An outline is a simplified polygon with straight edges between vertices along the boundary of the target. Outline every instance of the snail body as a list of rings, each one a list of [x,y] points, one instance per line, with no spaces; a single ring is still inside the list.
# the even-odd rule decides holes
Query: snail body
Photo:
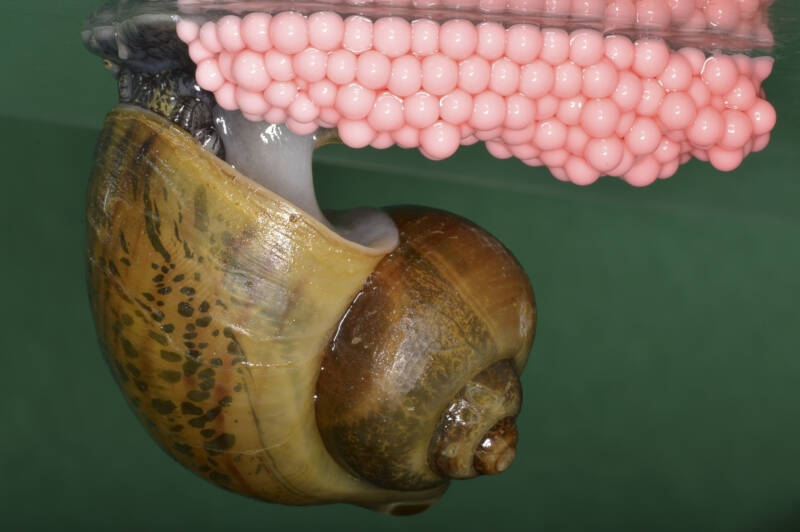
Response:
[[[377,231],[359,244],[345,239],[327,225],[245,176],[206,149],[188,132],[146,109],[123,105],[109,113],[101,134],[88,196],[88,276],[93,314],[103,350],[116,379],[136,414],[159,444],[181,464],[222,487],[262,500],[296,505],[347,502],[393,513],[412,513],[428,507],[445,492],[449,479],[503,471],[512,457],[517,435],[513,423],[521,401],[518,377],[530,349],[536,320],[532,291],[521,267],[507,250],[483,230],[456,216],[434,210],[396,209],[389,212],[397,231]]]

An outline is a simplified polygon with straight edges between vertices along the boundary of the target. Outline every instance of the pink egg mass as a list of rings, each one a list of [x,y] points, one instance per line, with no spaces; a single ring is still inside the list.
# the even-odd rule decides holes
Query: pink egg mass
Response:
[[[177,34],[188,45],[199,86],[215,94],[218,105],[229,110],[240,109],[249,120],[287,124],[296,134],[309,134],[319,127],[336,127],[342,142],[353,147],[415,147],[434,161],[451,156],[459,146],[483,140],[491,154],[501,158],[514,156],[531,166],[547,166],[556,178],[586,186],[604,175],[620,177],[634,186],[645,186],[672,175],[693,156],[727,172],[736,168],[749,153],[765,149],[777,117],[774,108],[765,100],[762,85],[774,65],[770,57],[710,54],[692,46],[672,50],[662,38],[645,36],[634,40],[589,27],[567,30],[528,24],[504,24],[453,19],[441,23],[424,18],[344,16],[324,10],[307,15],[292,11],[225,16],[217,20],[180,19]],[[764,14],[770,0],[585,0],[578,2],[525,2],[526,9],[546,9],[565,17],[588,17],[604,21],[604,29],[640,27],[747,33],[771,42]],[[514,3],[499,3],[513,12]],[[392,6],[412,3],[393,1]]]

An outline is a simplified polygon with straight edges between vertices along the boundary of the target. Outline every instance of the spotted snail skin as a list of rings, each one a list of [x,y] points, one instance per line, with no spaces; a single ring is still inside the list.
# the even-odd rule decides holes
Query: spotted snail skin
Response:
[[[435,503],[453,479],[503,471],[514,457],[517,434],[513,421],[521,405],[519,378],[532,343],[536,315],[532,290],[524,272],[508,250],[480,228],[455,215],[431,209],[401,208],[388,210],[399,236],[360,244],[346,240],[325,224],[253,181],[203,147],[191,134],[158,114],[136,106],[120,105],[105,118],[88,195],[88,267],[91,304],[102,347],[115,377],[136,414],[158,443],[176,460],[204,478],[235,492],[272,502],[300,505],[347,502],[394,514],[416,513]]]

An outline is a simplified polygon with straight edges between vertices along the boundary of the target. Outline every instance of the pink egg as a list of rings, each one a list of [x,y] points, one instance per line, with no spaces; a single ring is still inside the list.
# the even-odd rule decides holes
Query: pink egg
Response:
[[[569,98],[575,96],[581,92],[582,84],[582,71],[580,67],[571,62],[565,62],[555,68],[555,78],[552,92],[555,97],[562,98]]]
[[[389,81],[391,73],[391,61],[387,56],[380,52],[374,50],[370,50],[359,55],[357,59],[357,69],[356,78],[360,84],[369,89],[377,90],[386,87]]]
[[[469,123],[473,127],[477,130],[487,131],[499,127],[503,122],[505,118],[505,100],[499,95],[493,92],[486,91],[474,96],[473,101],[473,111]]]
[[[221,18],[217,23],[216,29],[219,40],[224,49],[230,52],[235,53],[245,48],[245,44],[241,34],[241,20],[238,16],[228,15]]]
[[[611,136],[616,130],[619,124],[620,116],[620,111],[616,104],[611,100],[607,99],[591,99],[584,104],[580,119],[581,124],[589,135],[597,138],[601,138]]]
[[[635,47],[631,40],[624,36],[618,35],[613,35],[605,38],[605,54],[612,62],[618,70],[623,71],[630,69],[633,64],[634,59]]]
[[[536,129],[536,124],[534,120],[531,120],[526,126],[520,129],[512,129],[504,128],[501,137],[503,141],[511,147],[524,144],[532,148],[529,144],[535,133]],[[538,156],[538,149],[536,155],[530,155],[527,157],[518,157],[522,159],[531,157]]]
[[[758,98],[754,84],[747,78],[741,75],[732,89],[724,96],[723,100],[724,106],[730,109],[747,110],[755,103]]]
[[[337,49],[341,46],[344,35],[344,22],[339,14],[331,12],[319,11],[309,16],[308,21],[308,30],[309,42],[311,46],[323,51],[332,51]]]
[[[669,6],[664,0],[638,0],[636,7],[636,26],[640,28],[646,28],[658,30],[668,28],[670,23],[671,13]]]
[[[506,49],[506,30],[502,25],[492,22],[484,22],[477,26],[478,37],[476,47],[478,55],[486,60],[491,61],[502,57]]]
[[[621,177],[625,175],[633,166],[636,160],[634,156],[625,148],[623,148],[622,158],[619,164],[613,169],[607,172],[607,175],[617,177]]]
[[[675,130],[682,130],[690,126],[695,120],[697,113],[697,108],[692,98],[686,92],[671,92],[665,96],[658,112],[658,116],[661,121],[668,129]]]
[[[273,16],[270,22],[270,37],[273,44],[279,51],[288,54],[294,54],[299,52],[308,46],[308,29],[305,17],[299,13],[289,11],[285,11]]]
[[[177,21],[176,30],[178,36],[184,43],[188,44],[198,38],[199,34],[199,26],[197,23],[184,19]]]
[[[502,131],[502,127],[496,127],[496,128],[485,130],[475,130],[474,136],[483,141],[494,140],[499,139]]]
[[[572,62],[581,67],[587,67],[600,61],[605,52],[605,42],[602,34],[594,30],[588,29],[581,29],[573,32],[570,37],[570,48],[569,57]]]
[[[417,58],[409,55],[405,55],[393,60],[388,85],[389,90],[400,97],[404,97],[412,95],[421,88],[422,78],[422,71],[421,66]]]
[[[370,147],[377,149],[386,149],[395,144],[390,133],[386,132],[381,132],[383,133],[378,133],[371,143],[370,142]]]
[[[565,144],[566,149],[572,154],[580,156],[582,155],[586,145],[591,138],[584,130],[584,129],[578,126],[569,126],[567,129],[567,136]]]
[[[213,92],[218,90],[225,84],[225,79],[219,68],[217,61],[212,58],[204,60],[197,65],[195,76],[198,84],[202,89]]]
[[[336,99],[336,110],[345,118],[351,120],[357,120],[365,118],[371,110],[376,97],[374,91],[364,87],[358,83],[353,82],[338,88]]]
[[[471,94],[477,94],[484,91],[489,85],[491,74],[491,70],[488,61],[478,56],[473,56],[459,63],[459,77],[458,86],[462,89]]]
[[[522,129],[528,126],[534,121],[535,113],[535,104],[528,98],[520,94],[515,94],[506,98],[506,113],[504,126],[511,129]]]
[[[555,28],[542,29],[542,46],[540,54],[541,59],[553,66],[557,66],[562,64],[568,60],[570,52],[569,36],[564,30]]]
[[[758,99],[753,106],[748,109],[747,113],[753,125],[753,133],[758,136],[764,135],[770,133],[776,124],[776,113],[774,107],[768,102],[762,99]]]
[[[541,31],[535,26],[527,24],[515,24],[506,31],[506,44],[505,55],[513,61],[521,65],[527,64],[537,58],[542,48],[543,39]]]
[[[425,92],[418,92],[404,99],[404,108],[405,120],[407,124],[418,129],[422,129],[431,125],[439,118],[439,99]]]
[[[294,79],[294,72],[292,66],[291,56],[282,53],[274,49],[267,52],[264,56],[264,62],[267,73],[271,79],[279,81],[288,81]]]
[[[774,64],[774,58],[766,56],[754,58],[753,61],[753,70],[754,80],[758,86],[771,75]],[[745,59],[750,60],[750,57]]]
[[[238,105],[235,98],[235,86],[229,82],[225,82],[221,88],[214,92],[215,100],[219,106],[226,110],[233,111],[238,109]]]
[[[584,95],[590,98],[604,98],[609,97],[615,92],[619,80],[619,76],[618,72],[611,62],[607,60],[601,60],[601,61],[588,67],[584,68],[582,79],[582,90]]]
[[[406,149],[415,148],[419,146],[419,131],[417,128],[405,125],[392,133],[392,138],[399,147]]]
[[[655,121],[646,117],[639,117],[634,121],[625,137],[625,143],[628,149],[636,156],[647,155],[654,152],[661,142],[662,134]]]
[[[362,148],[368,146],[376,136],[376,132],[370,128],[368,124],[362,120],[355,120],[343,119],[338,122],[337,128],[338,135],[344,144],[352,148]]]
[[[617,136],[611,136],[604,138],[592,138],[587,143],[584,152],[584,156],[589,164],[603,174],[606,174],[615,168],[621,163],[624,151],[624,147],[622,142]]]
[[[458,85],[459,77],[459,68],[456,62],[442,54],[436,54],[425,57],[422,61],[422,88],[426,91],[437,96],[441,96],[451,91]]]
[[[643,93],[643,88],[641,79],[630,71],[624,71],[619,74],[618,82],[612,97],[614,101],[623,111],[627,111],[635,109],[641,101]]]
[[[411,49],[414,54],[418,56],[424,56],[433,54],[438,52],[439,42],[439,34],[440,28],[438,23],[428,19],[417,19],[412,22],[411,27]]]
[[[572,98],[561,100],[556,115],[559,120],[566,125],[573,126],[580,123],[583,107],[587,100],[586,96],[579,95]]]
[[[308,91],[309,98],[319,107],[322,108],[331,107],[335,105],[336,95],[338,88],[335,84],[328,80],[323,80],[310,84]]]
[[[535,145],[542,150],[556,150],[562,148],[566,142],[567,130],[566,126],[557,120],[553,119],[549,119],[539,123],[534,138]],[[544,158],[542,160],[551,166]]]
[[[466,122],[471,118],[473,110],[473,99],[470,94],[460,89],[455,90],[444,96],[440,100],[440,116],[446,121],[455,125],[459,125]]]
[[[199,33],[199,39],[205,49],[214,54],[216,54],[222,51],[222,46],[218,39],[216,29],[216,25],[214,22],[208,21],[201,26]]]
[[[665,42],[660,39],[642,39],[636,42],[633,71],[639,75],[646,78],[656,78],[663,73],[668,63],[670,56],[669,50]]]
[[[700,74],[702,71],[707,58],[703,52],[697,48],[691,47],[686,47],[681,49],[677,52],[688,61],[692,70],[693,75]]]
[[[679,26],[687,22],[695,11],[695,0],[669,0],[669,6],[671,10],[671,21],[675,26]]]
[[[287,116],[285,110],[278,107],[272,107],[264,116],[264,121],[273,124],[280,124],[286,122]]]
[[[403,101],[395,95],[385,92],[378,96],[368,116],[368,123],[377,132],[393,131],[398,129],[405,124],[405,120],[403,110]]]
[[[663,88],[659,83],[652,79],[644,79],[642,86],[642,97],[636,109],[638,114],[644,116],[655,116],[658,112],[665,96],[665,92]]]
[[[708,158],[710,163],[719,171],[732,171],[739,167],[743,161],[744,155],[741,149],[731,150],[725,149],[719,146],[713,146],[708,151]]]
[[[741,149],[751,139],[753,132],[753,125],[750,119],[744,112],[735,110],[726,110],[721,114],[725,125],[724,135],[719,142],[720,147],[730,150]]]
[[[533,158],[537,158],[542,153],[539,149],[533,146],[528,142],[527,143],[514,145],[509,146],[508,149],[512,155],[522,160],[529,160]]]
[[[297,121],[292,118],[286,118],[286,124],[292,132],[298,135],[304,136],[309,135],[315,132],[319,127],[316,122],[312,122],[304,123]]]
[[[708,59],[705,63],[702,70],[702,79],[713,94],[719,95],[723,95],[732,90],[738,79],[738,69],[734,61],[730,57],[723,55],[718,55]]]
[[[265,52],[270,49],[272,45],[269,35],[269,29],[271,18],[269,14],[256,12],[246,15],[242,21],[240,30],[242,39],[247,47],[254,51],[261,52]]]
[[[227,81],[236,82],[233,74],[233,67],[234,55],[229,52],[222,51],[218,56],[218,63],[220,71]]]
[[[559,99],[552,95],[546,95],[536,101],[536,120],[546,120],[555,116],[557,112],[560,103]]]
[[[519,86],[520,68],[515,62],[507,58],[503,58],[495,61],[491,67],[490,82],[489,87],[496,92],[504,96],[510,95],[516,92]]]
[[[231,52],[224,51],[217,55],[219,68],[226,81],[233,82],[235,83],[235,78],[233,72],[233,64],[235,57]],[[263,56],[262,58],[261,57],[263,63]]]
[[[736,28],[739,21],[739,12],[738,5],[734,2],[726,0],[706,0],[705,6],[703,11],[708,25],[712,28],[722,31],[730,31]]]
[[[307,95],[300,93],[288,107],[288,113],[291,118],[300,123],[310,123],[317,119],[319,112],[318,106],[313,103]]]
[[[658,179],[667,179],[671,177],[676,173],[680,165],[679,160],[675,159],[662,164]]]
[[[383,17],[374,22],[374,32],[373,45],[375,49],[391,58],[395,58],[407,54],[411,49],[412,34],[411,25],[408,21],[400,17]]]
[[[581,157],[571,156],[567,161],[564,167],[564,170],[572,183],[582,186],[586,186],[595,182],[600,177],[600,173],[597,170],[593,168]]]
[[[297,95],[297,86],[293,82],[285,81],[273,81],[264,92],[264,95],[268,103],[272,106],[285,109],[292,103]]]
[[[633,0],[613,0],[607,3],[605,14],[605,22],[609,29],[628,29],[634,26],[636,15],[636,8]]]
[[[351,16],[346,18],[344,22],[345,26],[343,41],[343,47],[351,52],[358,54],[363,52],[372,48],[373,38],[373,24],[371,20],[362,16]]]
[[[318,121],[320,126],[330,128],[334,128],[341,118],[341,115],[332,107],[326,107],[320,109],[320,115]]]
[[[624,178],[628,184],[638,187],[643,187],[648,186],[657,180],[661,169],[657,161],[652,157],[644,157],[639,160],[625,173]]]
[[[357,68],[357,58],[353,53],[347,50],[341,49],[333,52],[328,57],[326,73],[327,77],[333,82],[339,85],[343,85],[349,83],[355,79]]]
[[[507,159],[513,156],[510,150],[502,143],[493,141],[489,141],[485,143],[486,149],[490,154],[496,158],[501,159]]]
[[[466,20],[452,19],[442,24],[439,34],[439,48],[444,54],[457,61],[465,59],[471,56],[476,50],[478,39],[478,31],[474,24]]]
[[[699,78],[694,78],[690,86],[688,93],[694,101],[697,107],[704,107],[710,104],[711,98],[711,93],[706,84]]]
[[[620,114],[620,118],[614,133],[618,136],[622,138],[628,133],[630,129],[637,117],[636,113],[633,111],[629,111]]]
[[[764,150],[768,146],[770,139],[770,133],[766,133],[755,137],[752,148],[752,152],[759,152]]]
[[[271,80],[266,68],[263,55],[254,51],[248,50],[243,50],[237,54],[232,63],[232,73],[235,81],[246,90],[258,92],[265,90],[269,84]]]
[[[456,126],[442,121],[438,121],[420,132],[420,145],[426,155],[433,160],[440,160],[449,157],[455,153],[460,144],[460,131]]]
[[[719,111],[707,106],[700,109],[694,122],[687,131],[687,136],[692,145],[697,147],[704,148],[712,146],[721,140],[724,133],[724,128],[725,124]]]
[[[567,161],[570,156],[569,152],[566,149],[560,148],[549,150],[545,150],[541,151],[539,158],[551,171],[556,168],[561,168]]]
[[[659,77],[658,80],[664,89],[674,91],[684,91],[688,89],[693,80],[692,66],[684,56],[678,53],[672,53],[665,69]]]
[[[564,169],[560,167],[556,167],[548,166],[548,169],[553,177],[563,182],[569,182],[569,178]],[[560,150],[562,151],[567,152],[564,150]]]
[[[659,163],[663,165],[673,160],[677,161],[680,155],[680,145],[664,137],[660,143],[654,154],[654,156]]]
[[[327,74],[327,66],[328,54],[315,48],[308,48],[293,57],[292,63],[293,69],[297,76],[306,81],[312,83],[324,79]]]
[[[191,60],[196,64],[197,64],[209,58],[213,58],[214,54],[205,48],[199,39],[192,42],[188,45],[188,53]]]
[[[542,97],[549,93],[553,87],[555,80],[555,73],[553,67],[547,63],[541,60],[537,60],[522,67],[520,74],[520,79],[519,90],[528,97],[535,99]]]

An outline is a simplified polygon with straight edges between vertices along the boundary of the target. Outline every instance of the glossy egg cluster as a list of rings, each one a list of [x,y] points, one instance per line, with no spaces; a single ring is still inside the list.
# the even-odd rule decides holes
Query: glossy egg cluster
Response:
[[[763,98],[762,83],[772,70],[772,58],[719,55],[708,57],[695,47],[671,50],[661,38],[645,38],[635,42],[621,35],[605,37],[593,29],[566,30],[523,24],[474,23],[456,18],[440,24],[428,19],[344,17],[332,12],[317,12],[308,16],[289,11],[276,14],[252,13],[242,17],[230,15],[200,24],[187,19],[179,22],[177,31],[197,65],[197,84],[215,94],[218,105],[230,110],[240,109],[249,120],[285,123],[297,134],[308,134],[320,127],[336,127],[343,142],[351,147],[416,147],[431,160],[449,157],[461,146],[483,140],[491,154],[503,158],[514,156],[533,166],[547,166],[555,177],[584,185],[603,175],[618,176],[639,187],[674,174],[679,165],[696,156],[722,170],[734,170],[748,153],[765,148],[776,119],[774,108]]]
[[[359,10],[382,9],[402,9],[416,16],[425,10],[452,10],[456,12],[501,15],[522,15],[550,20],[559,25],[578,23],[603,31],[616,30],[667,31],[674,36],[676,32],[703,34],[699,42],[693,37],[693,41],[711,46],[722,37],[724,41],[736,36],[768,47],[774,39],[767,23],[767,10],[774,0],[472,0],[468,1],[460,0],[327,0],[323,2],[346,7],[357,6]],[[178,0],[186,12],[202,12],[204,0]],[[241,4],[241,0],[217,0],[214,4]]]

